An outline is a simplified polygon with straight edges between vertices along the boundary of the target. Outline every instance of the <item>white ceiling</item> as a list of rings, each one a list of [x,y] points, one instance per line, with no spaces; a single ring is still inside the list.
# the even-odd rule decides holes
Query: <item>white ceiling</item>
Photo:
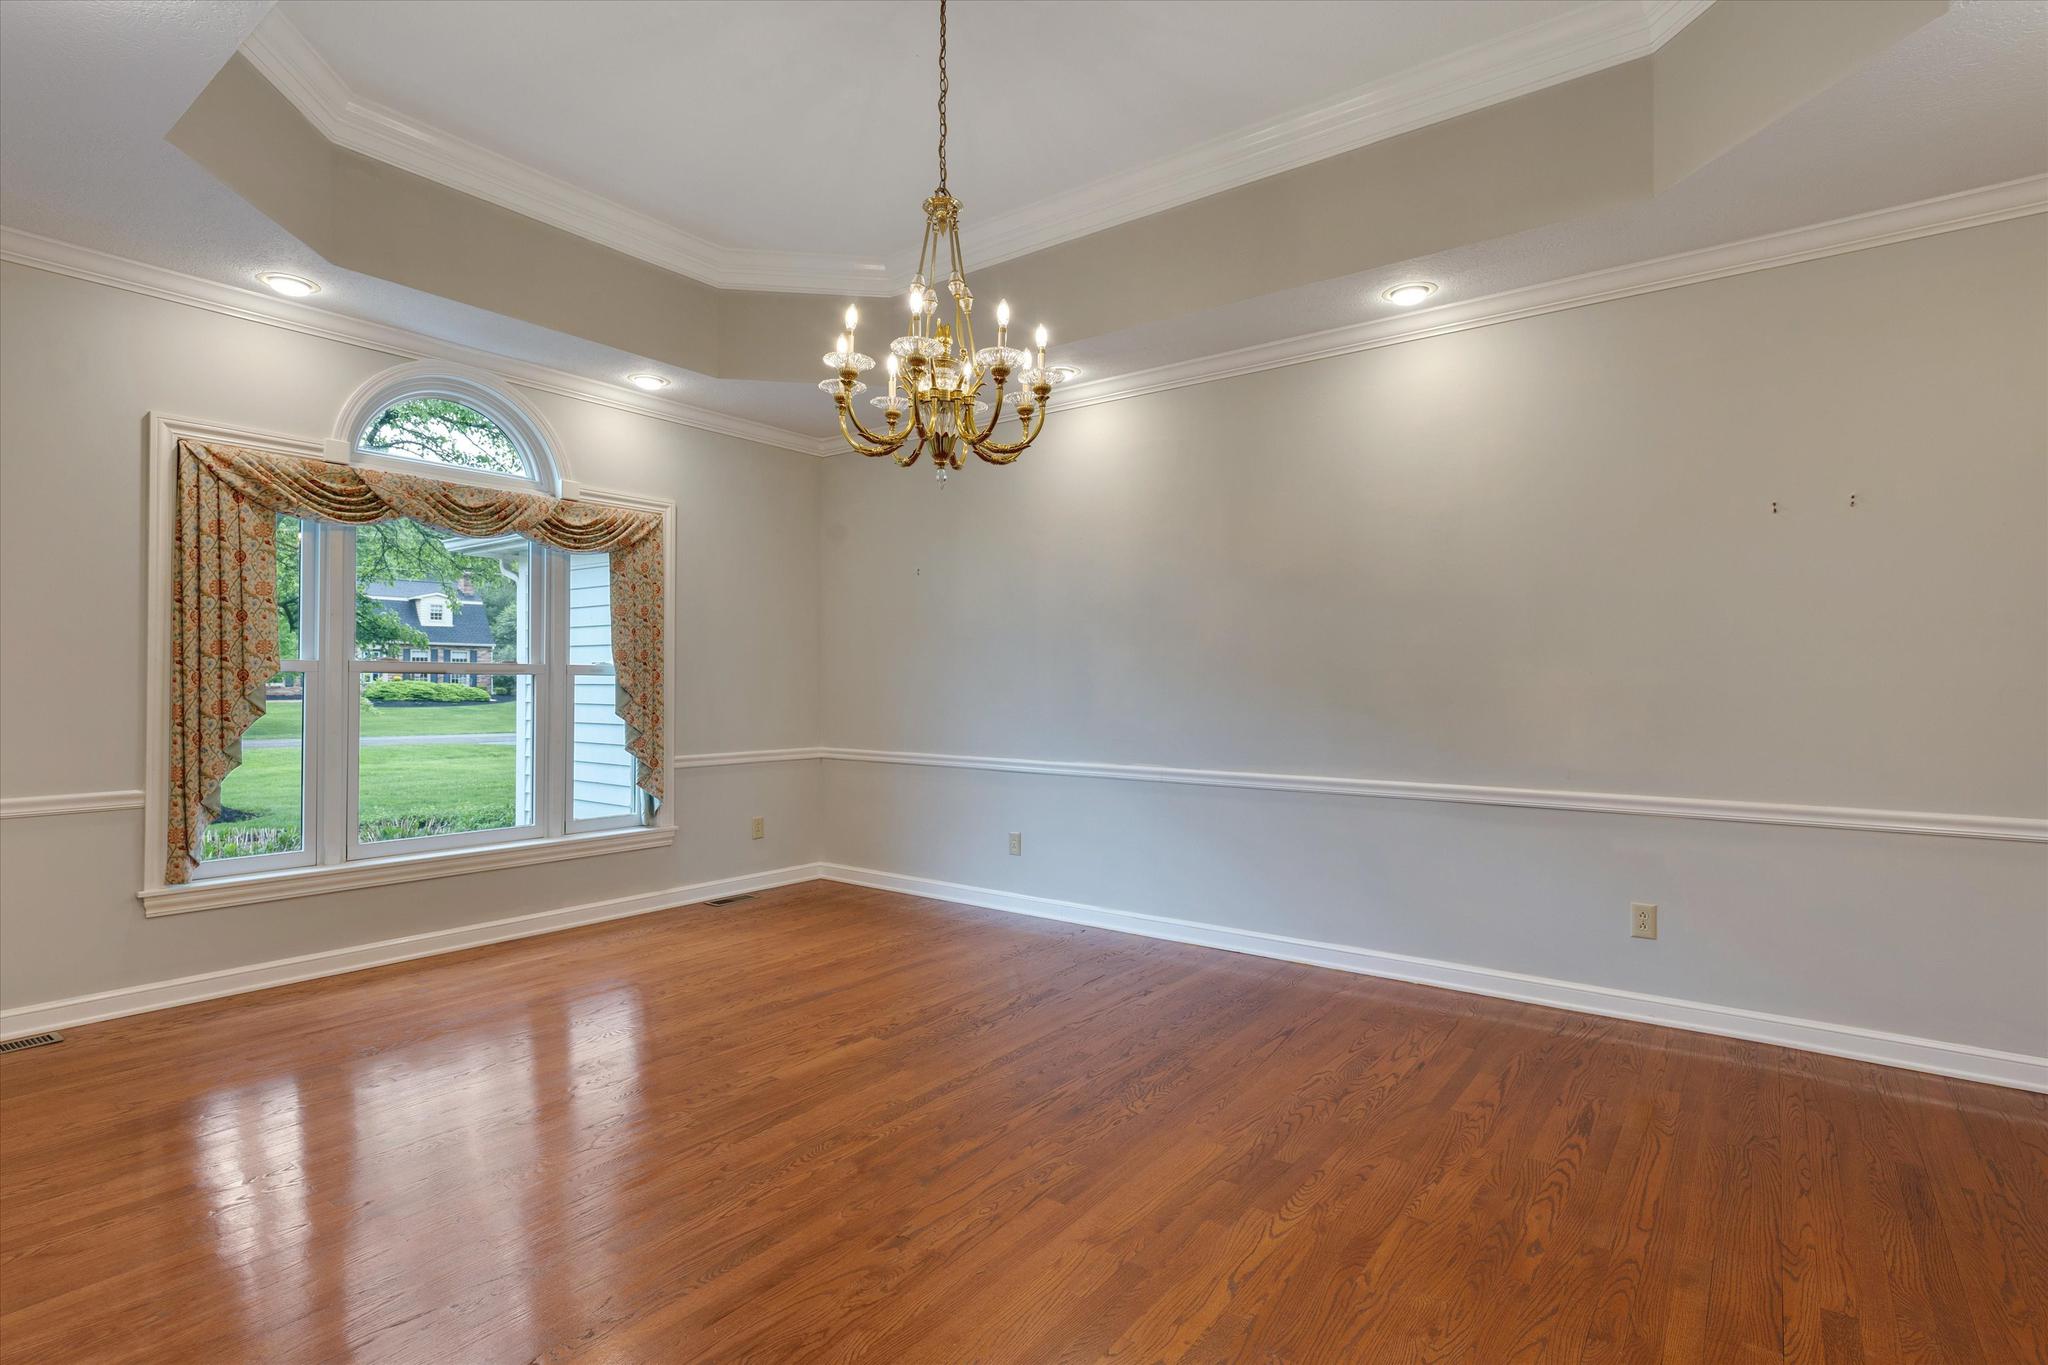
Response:
[[[1385,311],[1377,292],[1396,275],[1439,279],[1445,304],[1589,271],[2048,172],[2048,3],[1964,3],[1667,193],[1607,213],[1151,327],[1093,339],[1067,353],[1094,377],[1168,364],[1293,334],[1365,321]],[[262,0],[204,0],[180,5],[98,0],[8,0],[0,5],[0,224],[247,290],[259,269],[289,270],[322,280],[319,307],[615,385],[646,359],[330,266],[164,141],[164,133],[267,14]],[[930,180],[924,104],[931,85],[922,57],[884,91],[873,78],[850,80],[839,61],[784,42],[769,63],[791,73],[774,96],[755,86],[756,61],[693,64],[698,82],[720,93],[706,108],[763,163],[787,167],[781,240],[815,248],[853,239],[822,189],[797,194],[807,175],[853,166],[842,202],[887,251]],[[977,260],[977,207],[1008,202],[1028,210],[1046,190],[1022,171],[1013,134],[994,136],[1003,177],[964,151],[964,128],[991,121],[957,99],[982,51],[1001,38],[956,27],[956,187],[970,205],[965,244]],[[684,375],[675,394],[707,409],[821,435],[831,429],[830,408],[809,385],[719,381]],[[463,6],[338,6],[385,13],[390,45],[426,50],[420,16],[458,13],[473,30],[513,33],[498,45],[546,50],[524,27],[532,10],[625,8],[485,0]],[[1285,42],[1301,5],[1216,0],[1203,4],[1074,7],[1085,26],[1101,8],[1150,27],[1125,44],[1151,53],[1190,11],[1257,16],[1264,53]],[[757,135],[749,120],[811,118],[781,107],[793,87],[857,89],[864,129],[843,155],[829,127]],[[1089,171],[1172,152],[1170,119],[1150,122],[1127,143],[1121,123],[1103,123],[1089,138]],[[1243,50],[1187,51],[1174,45],[1183,69],[1163,70],[1147,58],[1141,103],[1169,99],[1166,89],[1206,90],[1218,78],[1194,73],[1247,59]],[[1268,85],[1232,86],[1229,118],[1257,118],[1302,102]],[[872,129],[885,100],[898,98],[917,120],[918,133],[884,156]],[[805,15],[846,6],[696,6],[759,37],[757,10]],[[1412,20],[1435,5],[1402,4],[1404,43],[1455,40]],[[556,115],[591,93],[555,80],[534,107]],[[1076,58],[1060,50],[1038,68],[1068,78]],[[682,200],[682,180],[666,173],[648,179]],[[714,140],[665,132],[644,146]],[[1028,21],[1036,7],[1007,4],[998,11]],[[1468,4],[1479,23],[1503,18]],[[821,327],[830,330],[833,308],[821,302]]]
[[[719,245],[888,259],[915,248],[919,202],[935,183],[937,4],[902,0],[755,0],[751,3],[659,5],[627,0],[523,0],[515,24],[480,24],[475,7],[392,0],[285,0],[278,8],[354,95]],[[1100,0],[1027,0],[1023,3],[961,3],[950,6],[950,185],[981,224],[1474,47],[1497,42],[1573,11],[1612,10],[1603,0],[1291,0],[1287,3],[1105,3]]]

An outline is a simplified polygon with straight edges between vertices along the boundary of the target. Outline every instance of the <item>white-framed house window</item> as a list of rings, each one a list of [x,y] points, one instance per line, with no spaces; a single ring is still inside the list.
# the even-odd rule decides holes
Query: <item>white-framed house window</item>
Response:
[[[355,526],[282,518],[279,530],[280,671],[266,690],[266,713],[244,738],[242,764],[222,783],[222,814],[205,831],[200,865],[187,886],[143,888],[148,913],[162,913],[487,866],[509,865],[672,840],[673,818],[643,794],[613,706],[608,555],[563,552],[516,535],[467,539],[405,520]],[[502,395],[438,375],[368,403],[344,452],[318,442],[319,457],[365,464],[433,464],[432,477],[558,491],[557,463],[536,419],[501,425],[499,413],[521,411]],[[218,440],[299,454],[316,443],[159,418],[153,426],[152,527],[166,530],[154,559],[168,561],[176,439]],[[486,620],[493,643],[435,653],[422,628]],[[165,826],[162,772],[152,774],[151,823],[159,839]],[[648,507],[647,500],[578,490],[578,495]],[[167,711],[151,717],[158,749]],[[412,621],[404,609],[413,593],[420,598]]]

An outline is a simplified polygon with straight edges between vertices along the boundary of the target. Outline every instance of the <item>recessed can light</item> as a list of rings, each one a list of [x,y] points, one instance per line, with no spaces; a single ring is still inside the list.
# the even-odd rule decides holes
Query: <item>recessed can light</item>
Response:
[[[1423,303],[1437,291],[1438,286],[1432,282],[1420,281],[1411,281],[1394,286],[1383,292],[1383,298],[1399,307],[1412,307]]]
[[[627,375],[628,382],[645,391],[654,392],[668,387],[671,382],[667,378],[657,374],[642,372]]]
[[[320,286],[314,281],[295,275],[278,272],[263,272],[256,277],[275,292],[285,297],[296,298],[307,297],[320,291]]]

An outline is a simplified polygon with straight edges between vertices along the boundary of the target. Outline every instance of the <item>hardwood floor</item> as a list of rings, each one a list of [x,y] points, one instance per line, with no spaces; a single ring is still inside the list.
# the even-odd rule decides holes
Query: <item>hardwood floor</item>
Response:
[[[2042,1096],[814,882],[723,909],[686,909],[74,1030],[62,1046],[0,1057],[0,1356],[9,1361],[1134,1361],[2039,1362],[2048,1359],[2048,1100]]]

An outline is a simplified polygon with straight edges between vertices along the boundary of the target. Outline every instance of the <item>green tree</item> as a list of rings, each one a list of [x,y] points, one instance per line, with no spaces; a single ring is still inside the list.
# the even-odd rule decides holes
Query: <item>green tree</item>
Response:
[[[356,530],[355,638],[358,648],[383,656],[403,647],[425,647],[427,636],[369,597],[360,585],[409,579],[437,582],[454,602],[462,579],[470,579],[483,599],[492,630],[496,658],[512,658],[516,639],[515,582],[498,560],[450,552],[444,534],[406,519],[363,526]],[[485,415],[454,400],[418,397],[387,407],[364,437],[367,445],[416,459],[520,476],[527,474],[525,461],[508,435]],[[301,527],[297,517],[278,519],[278,599],[282,657],[298,657],[301,628],[300,562]]]
[[[384,410],[367,434],[366,444],[402,456],[523,477],[529,472],[519,451],[503,430],[480,412],[453,400],[421,397],[407,400]]]
[[[427,636],[369,597],[361,585],[410,579],[437,582],[452,601],[459,597],[460,581],[466,576],[479,588],[489,610],[494,597],[502,602],[506,627],[517,627],[511,605],[517,587],[498,560],[449,551],[444,535],[407,519],[361,526],[356,529],[357,586],[355,591],[356,641],[358,648],[384,654],[394,649],[426,646]],[[279,605],[281,658],[299,657],[302,622],[301,583],[301,525],[296,517],[279,517],[278,530],[277,600]],[[499,624],[493,615],[493,637],[502,651],[497,657],[510,657],[511,636],[499,641]]]

